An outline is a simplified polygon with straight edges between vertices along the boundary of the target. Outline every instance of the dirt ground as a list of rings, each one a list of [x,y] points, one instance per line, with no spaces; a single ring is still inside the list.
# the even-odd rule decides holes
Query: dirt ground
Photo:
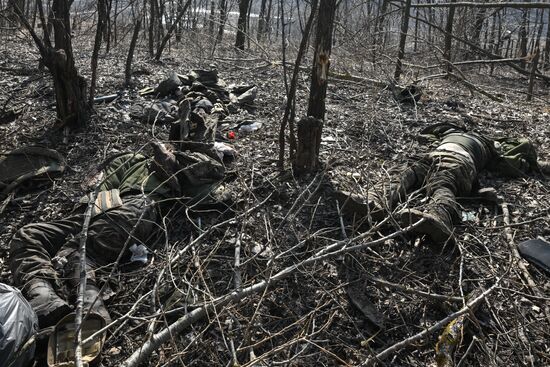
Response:
[[[38,55],[29,40],[21,35],[0,45],[0,106],[22,106],[22,112],[14,121],[0,125],[0,151],[4,152],[33,143],[56,149],[67,158],[68,170],[49,185],[33,190],[21,190],[0,217],[0,262],[2,282],[11,283],[7,262],[10,238],[22,225],[59,218],[69,213],[85,192],[82,184],[100,163],[116,152],[146,150],[148,141],[167,139],[168,127],[147,125],[129,118],[128,111],[140,88],[156,85],[171,70],[184,73],[193,68],[217,67],[220,77],[228,83],[252,82],[260,88],[255,116],[239,116],[262,122],[262,129],[249,134],[239,134],[231,143],[240,154],[227,168],[226,190],[232,194],[236,206],[224,211],[177,213],[169,219],[172,232],[166,244],[145,267],[117,275],[106,303],[113,317],[125,320],[110,329],[104,349],[103,366],[117,366],[147,340],[150,330],[157,331],[204,302],[269,278],[275,272],[305,259],[330,244],[369,230],[356,218],[341,218],[332,193],[335,189],[361,193],[399,171],[408,162],[427,150],[415,138],[421,128],[437,122],[453,122],[492,136],[526,137],[534,143],[541,159],[550,159],[550,97],[547,86],[538,83],[535,101],[525,102],[526,79],[501,66],[491,76],[487,65],[461,70],[468,79],[504,102],[496,102],[454,81],[441,78],[422,80],[423,96],[419,104],[397,104],[390,92],[367,82],[331,79],[329,86],[321,155],[324,167],[317,175],[294,177],[289,169],[281,173],[277,168],[278,132],[285,101],[283,70],[274,56],[255,51],[241,57],[230,50],[220,50],[212,60],[196,41],[166,54],[161,64],[147,60],[143,47],[136,56],[133,70],[136,85],[114,103],[96,106],[97,113],[86,130],[73,132],[65,140],[62,132],[51,130],[55,117],[54,97],[48,73],[38,70]],[[539,175],[510,180],[484,173],[480,178],[480,187],[493,187],[509,209],[512,226],[504,227],[501,203],[462,199],[464,221],[456,227],[457,246],[435,246],[426,241],[397,236],[378,245],[303,266],[268,289],[228,305],[191,325],[152,355],[147,365],[232,366],[313,366],[360,365],[374,354],[430,327],[462,307],[462,300],[442,300],[431,294],[465,298],[499,283],[475,312],[468,313],[465,331],[457,343],[456,362],[463,366],[550,366],[550,277],[525,262],[539,292],[527,285],[511,249],[507,234],[513,237],[513,244],[539,236],[550,236],[550,185]],[[385,361],[386,366],[424,366],[434,364],[439,330],[406,345]],[[127,46],[122,44],[100,60],[97,96],[121,90]],[[333,70],[382,81],[392,70],[388,62],[381,62],[375,69],[336,47],[332,63]],[[89,78],[90,44],[75,43],[77,63],[82,73]],[[307,104],[308,76],[304,71],[299,80],[297,117],[302,115]],[[357,242],[366,243],[398,230],[386,225]],[[156,282],[161,269],[169,269],[162,278],[157,298],[144,296]],[[192,242],[175,266],[166,267],[171,255]],[[154,314],[161,303],[178,309],[168,314]],[[435,70],[413,69],[406,77],[428,75]],[[97,275],[105,279],[109,271],[103,270]],[[235,266],[236,247],[241,261]]]

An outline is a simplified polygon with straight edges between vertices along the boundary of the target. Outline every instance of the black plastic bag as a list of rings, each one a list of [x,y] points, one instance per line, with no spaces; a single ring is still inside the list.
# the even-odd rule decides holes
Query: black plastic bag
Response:
[[[6,284],[0,283],[0,366],[5,367],[23,367],[29,365],[34,358],[35,344],[33,338],[36,334],[38,330],[38,320],[36,315],[29,303],[25,300],[20,291]]]

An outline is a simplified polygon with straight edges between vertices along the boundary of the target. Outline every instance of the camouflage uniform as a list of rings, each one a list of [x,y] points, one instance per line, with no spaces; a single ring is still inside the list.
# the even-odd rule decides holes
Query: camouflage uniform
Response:
[[[112,159],[103,170],[104,182],[99,186],[100,191],[93,210],[94,214],[89,224],[87,244],[88,280],[84,308],[90,307],[98,293],[92,268],[113,264],[124,249],[120,263],[129,263],[131,255],[129,247],[134,244],[153,248],[160,235],[158,223],[163,211],[172,199],[203,195],[223,178],[223,166],[206,155],[198,153],[176,153],[178,164],[171,172],[154,161],[141,155],[125,154]],[[79,255],[79,237],[84,219],[84,210],[87,205],[83,205],[77,214],[54,222],[29,224],[20,229],[12,238],[10,252],[10,264],[15,284],[22,289],[38,316],[41,327],[52,325],[70,311],[67,300],[60,296],[62,287],[61,279],[67,279],[68,289],[75,289],[79,281],[78,271]],[[99,298],[93,309],[108,321],[110,317]]]
[[[531,143],[525,139],[498,139],[492,140],[474,132],[467,132],[456,126],[449,124],[437,124],[424,129],[420,134],[421,141],[435,143],[435,148],[404,171],[396,180],[381,186],[368,194],[372,197],[367,206],[373,219],[379,220],[409,198],[414,191],[418,190],[423,196],[429,198],[426,202],[409,209],[400,210],[398,218],[403,226],[415,223],[421,219],[425,219],[424,224],[416,228],[416,233],[426,234],[436,242],[445,242],[451,237],[453,224],[460,220],[460,211],[456,200],[456,196],[463,197],[471,195],[479,173],[486,169],[508,177],[516,177],[538,170],[536,151]]]

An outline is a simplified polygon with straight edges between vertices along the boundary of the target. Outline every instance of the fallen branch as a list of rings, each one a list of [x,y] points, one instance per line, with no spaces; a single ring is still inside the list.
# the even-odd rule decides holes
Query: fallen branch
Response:
[[[362,364],[362,366],[371,366],[376,362],[381,361],[393,354],[423,338],[445,327],[452,321],[469,312],[473,309],[491,293],[494,291],[507,272],[502,276],[488,289],[479,296],[469,302],[462,308],[458,311],[437,322],[437,323],[426,329],[385,349],[374,357],[369,359]]]
[[[82,332],[83,310],[84,298],[86,287],[86,244],[88,236],[88,229],[91,218],[92,210],[94,206],[97,193],[97,188],[90,196],[87,208],[85,212],[82,230],[80,235],[79,252],[79,274],[80,278],[76,303],[75,326],[75,337],[74,341],[75,351],[75,367],[83,367],[82,356]]]
[[[375,246],[402,235],[414,229],[423,224],[424,218],[414,224],[384,237],[368,242],[351,246],[350,245],[371,235],[371,232],[367,232],[348,240],[337,241],[319,251],[310,257],[298,263],[285,268],[267,279],[237,291],[218,297],[186,314],[157,333],[152,335],[145,343],[121,364],[122,367],[135,367],[146,361],[149,356],[164,343],[168,341],[171,337],[180,333],[187,327],[211,313],[234,302],[238,302],[253,294],[263,291],[274,283],[287,277],[296,271],[310,265],[325,259],[341,255],[348,252]],[[311,239],[301,241],[302,244]],[[274,258],[279,258],[279,255]]]
[[[503,99],[492,94],[484,90],[479,87],[468,81],[464,78],[458,75],[448,71],[448,75],[454,78],[468,87],[471,91],[475,91],[489,98],[494,101],[499,102],[503,102]]]
[[[501,63],[517,62],[528,59],[524,57],[522,58],[514,58],[500,59],[478,60],[470,60],[454,62],[450,63],[454,66],[475,65],[481,64],[482,65],[491,65]],[[441,64],[435,64],[426,66],[404,62],[403,65],[413,68],[419,68],[425,70],[439,68],[441,67]]]
[[[432,293],[414,289],[409,287],[387,281],[383,279],[372,277],[368,277],[368,279],[380,285],[386,286],[392,288],[411,294],[415,294],[423,297],[441,301],[447,301],[454,302],[458,303],[463,302],[463,298],[461,297],[450,296]]]

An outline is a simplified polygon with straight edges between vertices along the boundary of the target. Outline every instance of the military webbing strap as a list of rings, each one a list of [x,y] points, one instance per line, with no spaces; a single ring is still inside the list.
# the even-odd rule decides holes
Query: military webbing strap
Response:
[[[99,192],[95,200],[92,210],[91,216],[92,218],[111,209],[122,206],[123,202],[120,196],[120,191],[117,189],[113,189]],[[90,194],[83,197],[79,202],[83,204],[88,203],[92,195]]]

